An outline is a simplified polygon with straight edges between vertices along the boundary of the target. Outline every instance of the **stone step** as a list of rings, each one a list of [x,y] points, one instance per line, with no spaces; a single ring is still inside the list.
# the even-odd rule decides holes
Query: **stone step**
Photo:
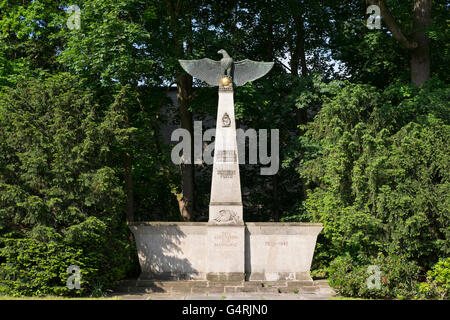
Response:
[[[234,286],[242,286],[244,285],[244,281],[209,281],[207,286],[209,287]]]
[[[313,286],[316,284],[311,280],[301,280],[299,281],[287,281],[287,287],[292,288],[298,288],[308,286]]]
[[[329,286],[328,281],[327,279],[317,279],[319,280],[314,280],[314,285],[319,286],[327,287]]]
[[[310,293],[314,293],[332,290],[326,281],[247,281],[216,281],[196,280],[174,281],[133,280],[127,279],[120,282],[115,291],[126,293],[164,293],[187,294],[202,294],[206,293],[210,294],[231,293]]]
[[[207,285],[209,281],[197,280],[183,280],[175,281],[145,280],[137,280],[135,285],[141,287],[153,286],[168,287],[175,287],[182,286],[180,287],[188,286]]]
[[[137,280],[135,279],[124,279],[126,280],[121,280],[118,285],[121,286],[136,286],[137,284]]]
[[[267,288],[274,287],[287,287],[287,281],[248,281],[250,282],[254,282],[259,283],[261,287]]]
[[[135,287],[117,287],[115,291],[115,292],[128,293],[170,293],[167,291],[161,290],[156,288],[146,287],[139,287],[133,286]]]

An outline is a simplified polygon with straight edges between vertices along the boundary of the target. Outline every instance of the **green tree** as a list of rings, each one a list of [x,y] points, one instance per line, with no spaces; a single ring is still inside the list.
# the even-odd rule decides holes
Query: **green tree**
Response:
[[[324,223],[324,247],[329,259],[348,252],[355,256],[361,253],[373,255],[380,251],[392,254],[402,254],[426,269],[435,263],[438,257],[448,255],[449,191],[449,126],[447,98],[450,91],[438,81],[431,81],[416,93],[411,86],[393,86],[380,93],[371,86],[348,84],[333,98],[327,102],[312,123],[308,125],[306,149],[307,154],[300,168],[301,174],[308,179],[311,188],[305,206],[314,219]]]
[[[34,80],[20,81],[16,89],[10,89],[1,100],[0,127],[0,238],[27,238],[42,242],[52,241],[77,250],[82,250],[86,267],[97,271],[96,278],[104,288],[111,286],[129,270],[132,261],[130,247],[126,240],[127,231],[124,222],[125,190],[116,174],[117,166],[111,154],[114,145],[108,136],[126,140],[130,134],[129,129],[116,130],[120,125],[120,117],[111,118],[111,113],[102,113],[91,94],[78,85],[75,77],[64,74]],[[94,278],[84,284],[87,291],[92,291]],[[6,260],[7,266],[15,262]]]

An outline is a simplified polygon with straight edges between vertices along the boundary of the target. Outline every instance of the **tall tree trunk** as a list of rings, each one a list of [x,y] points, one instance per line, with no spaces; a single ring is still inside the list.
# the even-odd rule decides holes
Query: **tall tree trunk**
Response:
[[[295,44],[291,53],[291,74],[299,76],[299,63],[301,67],[301,76],[307,76],[308,74],[306,63],[305,42],[304,21],[301,13],[296,7],[291,5],[293,11],[292,16],[294,20],[296,33]],[[296,109],[296,119],[298,125],[305,125],[307,122],[307,108]],[[303,199],[306,199],[306,178],[300,178],[302,187],[301,192]],[[300,129],[298,131],[298,135],[301,136],[304,134],[304,130]],[[302,156],[303,158],[303,151]]]
[[[275,220],[275,221],[279,221],[281,217],[280,216],[280,204],[279,195],[278,188],[279,190],[278,179],[278,173],[273,175],[272,176],[273,196],[274,200],[273,209],[273,213]]]
[[[296,49],[300,58],[300,60],[301,72],[302,76],[307,76],[308,72],[307,71],[306,59],[305,48],[305,39],[304,26],[304,22],[300,14],[296,14],[294,17],[296,25],[297,31],[297,36]]]
[[[301,13],[296,11],[293,15],[296,31],[295,45],[292,47],[294,52],[291,52],[291,73],[294,75],[298,75],[299,63],[300,62],[302,76],[307,76],[306,58],[305,49],[305,41],[304,26],[304,22],[302,18]],[[296,114],[297,124],[302,125],[307,124],[307,110],[303,108],[296,110]],[[301,136],[304,132],[300,129],[299,133]]]
[[[267,5],[269,10],[269,14],[264,18],[266,18],[267,32],[267,36],[266,49],[265,60],[269,61],[273,61],[274,57],[273,33],[274,24],[273,23],[273,18],[270,13],[272,8],[274,4],[273,1],[269,1]],[[272,190],[273,204],[271,217],[276,221],[280,219],[280,202],[278,188],[278,172],[272,176]],[[271,84],[272,90],[273,88],[273,84]]]
[[[414,5],[413,22],[413,31],[412,40],[418,44],[417,48],[411,50],[411,56],[410,64],[411,70],[411,81],[419,86],[424,82],[430,78],[430,57],[429,38],[424,32],[431,22],[431,14],[432,0],[417,0]]]
[[[184,73],[179,73],[176,78],[177,88],[177,97],[179,105],[180,123],[181,128],[188,129],[191,139],[191,156],[190,163],[181,165],[182,177],[182,194],[177,194],[177,198],[182,219],[187,221],[191,220],[193,216],[194,200],[194,182],[193,145],[193,126],[192,113],[188,110],[189,101],[191,97],[192,89],[192,77]],[[189,2],[182,0],[165,0],[168,15],[171,28],[173,35],[172,41],[175,48],[175,54],[177,58],[183,58],[184,54],[184,40],[186,40],[188,54],[192,53],[192,40],[189,35],[192,33],[191,18],[191,10],[189,6]],[[184,33],[179,30],[180,25],[178,20],[180,16],[184,17],[188,30]],[[181,34],[187,34],[187,39]]]
[[[268,61],[272,61],[274,57],[274,51],[272,39],[273,35],[273,20],[271,15],[269,14],[267,18],[267,41],[266,54]],[[271,3],[268,5],[270,6],[273,4]]]
[[[292,17],[294,22],[295,33],[295,37],[294,44],[290,46],[291,50],[291,73],[298,76],[299,62],[300,62],[302,76],[306,76],[308,72],[307,71],[305,49],[305,39],[304,22],[301,10],[300,11],[296,1],[289,0],[288,5],[292,13]]]
[[[124,153],[124,164],[123,162],[124,168],[125,181],[126,193],[126,220],[128,224],[134,221],[134,210],[135,212],[134,203],[134,194],[132,172],[132,159],[130,151],[126,150]],[[125,119],[126,128],[130,128],[128,114]],[[134,241],[130,232],[130,236],[129,241]]]
[[[127,194],[126,203],[126,217],[127,223],[133,222],[134,220],[134,197],[133,186],[131,156],[130,154],[127,150],[124,155],[124,160],[125,182]]]
[[[182,195],[178,195],[177,198],[179,202],[180,213],[183,219],[187,221],[191,220],[193,216],[194,196],[194,154],[193,150],[194,144],[192,140],[194,135],[193,128],[192,113],[189,111],[188,106],[192,88],[192,77],[187,74],[180,74],[177,78],[177,83],[178,91],[177,96],[179,104],[180,118],[180,123],[181,127],[189,131],[191,139],[191,149],[189,163],[181,165],[182,177]]]
[[[408,40],[403,33],[388,9],[386,5],[386,0],[366,0],[366,5],[378,5],[380,9],[382,19],[387,26],[398,43],[410,51],[410,74],[412,82],[419,86],[429,79],[430,75],[430,56],[429,39],[424,30],[431,24],[431,16],[432,0],[416,0],[414,4],[413,13],[413,28],[412,41]]]

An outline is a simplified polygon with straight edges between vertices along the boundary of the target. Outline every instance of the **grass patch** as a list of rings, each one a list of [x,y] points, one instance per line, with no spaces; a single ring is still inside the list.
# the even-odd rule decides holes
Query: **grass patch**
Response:
[[[28,297],[26,296],[22,297],[4,296],[0,295],[0,300],[121,300],[121,298],[119,297],[100,297],[96,298],[92,297],[71,297],[51,296],[41,296],[43,297],[38,296]]]
[[[331,297],[327,300],[371,300],[369,299],[358,298],[352,297],[336,296],[335,297]]]

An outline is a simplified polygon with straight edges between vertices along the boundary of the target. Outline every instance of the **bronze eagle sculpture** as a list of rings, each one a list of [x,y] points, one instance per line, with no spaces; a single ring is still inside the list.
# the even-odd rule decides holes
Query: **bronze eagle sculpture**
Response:
[[[196,60],[178,60],[184,70],[192,76],[207,83],[212,86],[218,86],[223,78],[226,77],[230,78],[235,86],[241,86],[250,81],[256,80],[269,72],[275,63],[271,62],[260,62],[247,59],[235,62],[223,48],[217,52],[224,57],[219,61],[217,61],[207,58]]]

